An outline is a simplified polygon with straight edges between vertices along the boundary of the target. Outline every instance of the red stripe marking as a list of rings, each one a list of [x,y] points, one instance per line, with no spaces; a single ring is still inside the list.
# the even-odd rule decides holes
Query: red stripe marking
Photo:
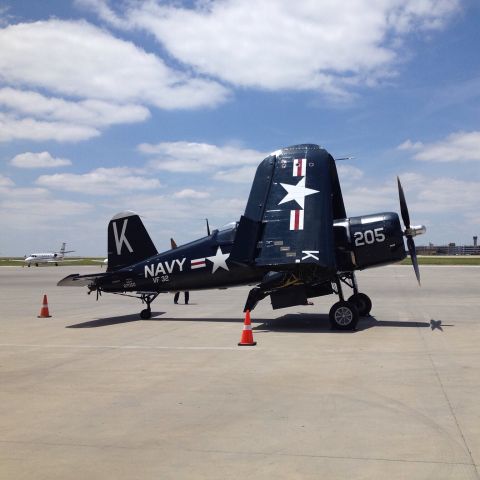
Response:
[[[294,224],[294,228],[295,230],[299,230],[300,214],[300,210],[295,210]]]
[[[302,163],[303,159],[297,159],[297,176],[302,176]]]
[[[203,260],[199,261],[192,261],[191,264],[193,266],[200,265],[204,265],[205,263],[205,261]]]

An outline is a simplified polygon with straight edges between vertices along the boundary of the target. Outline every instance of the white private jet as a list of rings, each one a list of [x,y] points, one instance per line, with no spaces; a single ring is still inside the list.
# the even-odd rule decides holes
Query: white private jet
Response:
[[[25,263],[29,267],[33,264],[38,267],[41,264],[55,264],[57,267],[60,262],[63,262],[65,259],[65,254],[73,252],[75,251],[66,251],[65,249],[66,243],[64,242],[59,252],[37,253],[33,253],[27,256],[22,260],[17,260]],[[70,259],[66,259],[70,261]]]

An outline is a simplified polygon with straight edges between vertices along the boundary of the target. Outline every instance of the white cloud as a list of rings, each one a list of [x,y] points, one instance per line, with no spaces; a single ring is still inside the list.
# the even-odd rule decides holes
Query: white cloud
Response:
[[[137,170],[125,167],[119,167],[117,168],[98,168],[86,174],[64,174],[42,175],[36,180],[36,184],[44,187],[67,191],[87,194],[92,195],[123,195],[127,192],[153,190],[162,187],[158,179],[137,175]]]
[[[364,172],[360,169],[356,167],[351,165],[342,164],[337,163],[337,170],[341,183],[348,183],[355,182],[359,180],[364,176]]]
[[[0,188],[5,187],[10,187],[14,186],[14,182],[8,177],[4,176],[5,175],[0,174]]]
[[[224,170],[217,171],[214,175],[213,178],[218,181],[234,183],[247,183],[251,184],[253,182],[256,170],[256,166],[247,166],[236,169]],[[258,157],[257,163],[260,163],[261,159],[262,158]]]
[[[150,167],[173,172],[202,172],[229,168],[234,169],[244,165],[256,165],[268,155],[255,150],[242,148],[233,146],[224,146],[222,147],[210,144],[180,141],[182,142],[164,142],[156,144],[142,144],[138,146],[138,150],[143,153],[153,157],[149,164]]]
[[[335,0],[311,1],[268,0],[261,2],[254,0],[200,1],[190,8],[153,0],[125,4],[128,9],[123,16],[116,14],[106,1],[78,0],[79,3],[94,9],[103,19],[119,28],[139,28],[151,33],[175,58],[201,72],[238,86],[269,89],[319,90],[334,96],[346,95],[351,86],[358,84],[373,85],[380,78],[388,78],[397,64],[402,41],[411,31],[423,31],[442,27],[460,7],[459,0],[394,0],[386,1],[352,0],[341,3]]]
[[[46,151],[38,153],[27,152],[17,155],[9,161],[10,165],[20,168],[50,168],[62,166],[67,166],[72,164],[71,160],[65,159],[52,157],[50,153]]]
[[[433,178],[415,173],[402,175],[402,182],[405,181],[412,193],[411,198],[408,202],[416,212],[437,213],[454,213],[460,216],[474,213],[477,209],[478,197],[480,190],[480,181],[469,181],[452,178],[443,177]]]
[[[54,140],[60,142],[85,140],[100,135],[101,129],[111,125],[145,121],[151,115],[147,107],[151,105],[165,109],[183,109],[214,106],[226,99],[229,91],[217,82],[169,68],[160,57],[146,52],[132,43],[117,38],[110,33],[84,21],[53,20],[11,25],[0,29],[0,80],[4,85],[0,92],[0,142],[22,139],[37,141]]]
[[[404,150],[409,150],[415,152],[413,158],[417,160],[439,162],[472,161],[480,161],[480,131],[475,131],[471,132],[458,132],[450,134],[444,139],[437,142],[426,144],[419,142],[412,142],[408,140],[401,144],[397,149]]]
[[[204,199],[210,197],[210,193],[209,192],[199,191],[192,189],[184,189],[178,192],[177,192],[173,195],[175,198],[184,199]]]
[[[472,220],[478,212],[477,204],[480,181],[468,181],[447,177],[434,177],[412,172],[404,172],[400,176],[406,198],[412,224],[425,224],[434,231],[438,232],[446,222],[454,218],[458,232],[451,232],[450,236],[458,235],[459,231],[466,232],[472,228]],[[369,181],[359,186],[350,188],[343,192],[348,215],[353,216],[386,211],[400,212],[397,187],[395,177],[381,183]]]
[[[144,106],[133,104],[119,104],[98,100],[69,101],[59,98],[47,97],[36,92],[19,90],[11,88],[0,88],[0,105],[20,114],[28,115],[45,120],[62,121],[67,123],[94,126],[99,127],[122,123],[140,122],[146,120],[150,115],[149,110]]]
[[[116,38],[108,32],[84,21],[67,21],[52,19],[52,20],[12,25],[0,30],[0,78],[10,84],[47,89],[58,94],[101,100],[117,103],[138,102],[152,104],[165,109],[186,108],[215,105],[225,99],[226,90],[216,82],[200,78],[194,78],[168,68],[160,58],[143,50],[132,43]]]
[[[6,142],[6,141],[27,139],[35,141],[55,140],[60,142],[65,141],[69,141],[74,142],[89,139],[99,135],[100,131],[92,127],[67,123],[42,121],[31,118],[25,118],[19,119],[12,115],[0,112],[0,142]]]
[[[16,247],[20,241],[32,245],[32,239],[38,238],[34,235],[39,231],[43,232],[42,236],[48,237],[54,231],[59,230],[64,231],[67,226],[73,224],[78,217],[94,211],[94,206],[88,203],[56,198],[45,188],[21,188],[15,187],[10,183],[5,189],[0,188],[0,208],[2,212],[0,219],[0,229],[5,233],[4,237],[11,236]],[[27,243],[15,233],[21,230],[29,234],[22,238],[28,239]],[[13,254],[21,254],[19,250],[14,249]],[[58,221],[52,222],[52,218]],[[20,248],[32,248],[25,246]]]

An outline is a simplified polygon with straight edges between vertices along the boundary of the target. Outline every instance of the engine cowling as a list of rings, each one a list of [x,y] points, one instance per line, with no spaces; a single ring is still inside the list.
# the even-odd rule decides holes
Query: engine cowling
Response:
[[[337,261],[338,269],[348,271],[361,269],[393,263],[403,260],[406,256],[403,238],[403,233],[398,215],[392,211],[381,213],[349,218],[335,221],[334,226],[335,241],[337,253]]]

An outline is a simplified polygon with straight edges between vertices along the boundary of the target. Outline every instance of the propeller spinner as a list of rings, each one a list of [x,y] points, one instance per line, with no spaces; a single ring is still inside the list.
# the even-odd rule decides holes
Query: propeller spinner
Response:
[[[420,275],[415,245],[412,237],[426,233],[426,227],[422,225],[418,226],[410,226],[410,219],[407,205],[404,193],[399,177],[397,177],[399,195],[401,216],[405,227],[404,234],[407,239],[407,245],[410,256],[417,280],[419,285],[421,285],[420,279]]]

